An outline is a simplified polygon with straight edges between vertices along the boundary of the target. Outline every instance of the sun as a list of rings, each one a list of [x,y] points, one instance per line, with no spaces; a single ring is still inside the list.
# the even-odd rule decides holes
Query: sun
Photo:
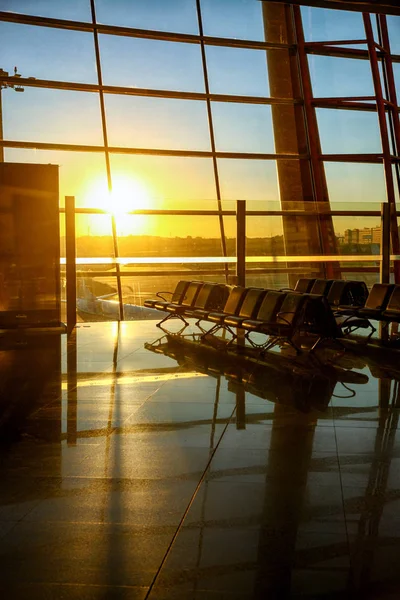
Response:
[[[144,233],[146,229],[148,217],[144,215],[127,215],[131,211],[151,208],[152,202],[151,196],[149,188],[136,178],[121,174],[113,176],[112,185],[112,190],[110,193],[106,182],[102,179],[96,180],[89,185],[85,194],[85,206],[88,208],[97,208],[112,214],[115,218],[116,223],[119,235],[127,235],[131,234]]]
[[[124,175],[116,175],[112,181],[112,192],[108,190],[107,183],[103,180],[98,179],[90,184],[85,195],[85,205],[89,207],[102,209],[117,216],[139,209],[147,209],[151,206],[151,201],[149,189],[137,179]]]

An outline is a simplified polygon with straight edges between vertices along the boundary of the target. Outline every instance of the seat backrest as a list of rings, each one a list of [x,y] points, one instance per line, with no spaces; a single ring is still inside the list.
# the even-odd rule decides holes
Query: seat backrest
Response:
[[[368,289],[364,281],[348,281],[348,288],[346,288],[346,292],[348,296],[343,304],[355,306],[363,307],[368,297]]]
[[[185,293],[188,287],[190,282],[185,280],[181,280],[177,284],[172,296],[171,301],[173,303],[179,304],[182,300]]]
[[[386,307],[389,300],[391,294],[394,288],[394,284],[374,284],[372,287],[364,307],[375,310],[384,310]]]
[[[201,282],[190,282],[188,287],[181,302],[182,306],[191,306],[195,305],[195,302],[200,291],[204,284]]]
[[[307,300],[304,310],[304,329],[309,332],[321,335],[330,338],[335,338],[340,336],[340,332],[335,319],[332,308],[325,296],[309,294]]]
[[[225,304],[230,292],[230,287],[224,284],[214,284],[209,295],[204,307],[204,309],[209,310],[222,310]]]
[[[316,280],[315,278],[311,279],[307,278],[300,278],[297,282],[293,290],[302,293],[309,293]]]
[[[245,296],[247,289],[239,286],[234,286],[230,293],[223,309],[223,312],[229,315],[234,315],[238,314]]]
[[[287,294],[284,292],[272,291],[268,291],[261,304],[255,319],[271,323],[275,322],[277,313],[278,313]]]
[[[395,311],[400,313],[400,285],[396,285],[393,290],[391,294],[386,308],[391,311]]]
[[[333,280],[332,284],[326,297],[327,297],[328,303],[332,306],[338,306],[341,304],[347,304],[348,298],[346,301],[346,290],[349,286],[349,282],[342,280]]]
[[[266,290],[258,289],[254,289],[250,288],[247,292],[244,299],[243,303],[238,314],[239,317],[247,318],[251,318],[257,314],[258,310],[263,299],[267,292]]]
[[[314,294],[327,295],[331,286],[333,282],[333,280],[316,279],[310,291],[311,294]]]
[[[307,297],[308,296],[296,293],[288,293],[285,298],[277,315],[276,323],[282,325],[288,325],[295,326],[300,316],[305,302]]]
[[[218,284],[212,283],[204,283],[201,288],[196,298],[195,303],[195,307],[201,309],[202,309],[206,308],[206,305],[209,300],[211,294],[213,289]]]

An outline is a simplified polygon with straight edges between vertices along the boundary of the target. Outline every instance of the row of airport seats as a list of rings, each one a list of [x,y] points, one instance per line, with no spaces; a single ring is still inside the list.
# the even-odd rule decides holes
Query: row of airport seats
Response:
[[[264,351],[284,343],[291,344],[299,353],[300,349],[295,340],[300,336],[316,336],[314,350],[323,339],[336,339],[353,332],[360,328],[371,328],[370,337],[375,330],[368,318],[395,320],[400,319],[400,286],[381,284],[375,284],[369,295],[364,282],[335,280],[310,280],[300,279],[293,290],[284,290],[278,291],[269,289],[233,287],[215,283],[196,281],[179,281],[169,301],[165,298],[166,292],[159,292],[157,299],[144,301],[146,307],[162,311],[166,316],[156,325],[162,329],[165,322],[174,317],[182,320],[183,328],[179,333],[188,325],[186,318],[195,318],[204,339],[223,329],[231,333],[230,346],[238,339],[237,328],[244,330],[246,339],[254,347],[260,348]],[[252,334],[262,334],[267,337],[266,341],[261,342]],[[212,323],[211,329],[205,330],[203,322]],[[314,290],[324,292],[318,294]]]
[[[400,285],[375,283],[369,293],[364,282],[349,282],[326,280],[299,279],[294,289],[302,291],[311,290],[314,294],[316,289],[321,293],[325,294],[329,303],[334,310],[335,319],[339,327],[346,333],[352,333],[360,328],[371,328],[368,339],[376,329],[369,320],[374,320],[384,324],[395,323],[400,323]],[[323,290],[324,280],[327,285]],[[343,286],[342,294],[339,292]]]
[[[297,282],[293,290],[302,293],[310,293],[325,296],[332,307],[336,307],[340,305],[357,306],[364,306],[368,296],[368,289],[364,281],[342,280],[333,280],[300,278]]]
[[[302,293],[298,291],[280,291],[256,288],[230,287],[219,284],[195,281],[180,281],[172,295],[171,300],[165,300],[165,293],[159,293],[157,299],[146,301],[144,306],[162,311],[167,315],[156,325],[162,329],[164,324],[171,318],[179,318],[183,323],[183,328],[179,333],[188,325],[186,318],[195,318],[204,338],[214,335],[223,328],[231,334],[230,346],[237,340],[237,328],[243,329],[247,339],[252,346],[260,348],[264,351],[286,342],[300,351],[293,338],[299,334],[315,334],[317,338],[316,345],[321,339],[341,337],[327,298],[321,294]],[[266,341],[260,342],[251,336],[256,333],[267,336]],[[209,322],[213,326],[208,330],[204,329],[203,322]]]

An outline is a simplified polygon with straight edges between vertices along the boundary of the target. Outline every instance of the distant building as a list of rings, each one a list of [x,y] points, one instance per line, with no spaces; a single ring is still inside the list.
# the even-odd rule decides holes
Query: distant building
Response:
[[[345,244],[372,244],[370,243],[380,244],[381,238],[381,227],[380,226],[376,227],[359,229],[358,228],[345,230],[343,240]]]

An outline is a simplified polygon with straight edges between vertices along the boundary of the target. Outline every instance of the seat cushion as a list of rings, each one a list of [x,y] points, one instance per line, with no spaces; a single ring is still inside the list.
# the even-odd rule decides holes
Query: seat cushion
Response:
[[[150,308],[154,308],[155,306],[159,301],[154,299],[152,300],[145,300],[144,305],[146,307]]]
[[[182,314],[186,311],[190,312],[190,308],[180,305],[170,304],[165,307],[166,308],[164,309],[173,314]]]
[[[166,308],[170,303],[167,301],[156,301],[153,307],[159,310],[165,310]]]
[[[382,316],[382,312],[380,309],[364,308],[360,308],[356,313],[360,316],[369,317],[371,318],[378,319]]]
[[[242,327],[249,330],[254,331],[256,330],[266,322],[263,322],[265,321],[245,319],[247,320],[242,321]]]
[[[360,307],[358,307],[351,305],[341,305],[337,307],[336,306],[334,310],[339,312],[343,314],[347,314],[349,315],[356,314],[360,309]]]
[[[349,316],[351,317],[342,316],[344,317],[336,317],[336,322],[337,326],[341,329],[346,329],[344,328],[351,327],[368,328],[371,326],[367,318],[355,317]]]
[[[209,320],[216,323],[223,324],[225,319],[227,315],[225,313],[221,313],[213,312],[214,313],[209,313],[208,318],[207,316],[208,320]]]
[[[224,324],[230,326],[237,327],[246,319],[243,317],[229,316],[224,319]]]
[[[192,316],[197,318],[200,319],[206,319],[208,315],[209,315],[211,311],[203,309],[193,309],[195,310],[191,311]]]
[[[400,322],[400,311],[385,310],[382,314],[382,315],[384,319],[389,321]]]

